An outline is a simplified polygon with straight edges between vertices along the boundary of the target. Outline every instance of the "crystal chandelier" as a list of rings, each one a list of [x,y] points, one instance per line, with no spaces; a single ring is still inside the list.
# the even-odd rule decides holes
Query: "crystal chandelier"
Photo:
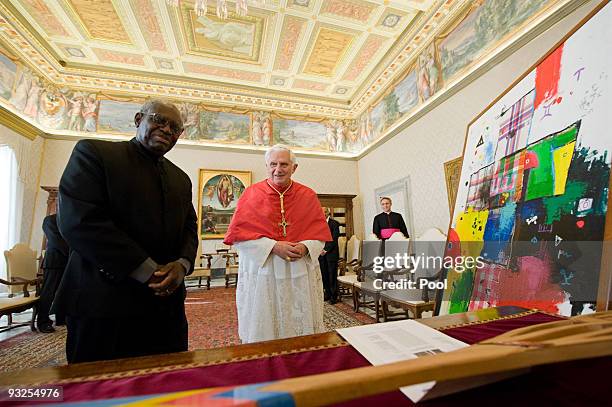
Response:
[[[235,0],[236,8],[236,14],[243,17],[247,15],[249,1],[254,5],[260,7],[266,5],[266,0],[239,0]],[[228,18],[228,9],[226,0],[216,0],[216,13],[219,18],[224,19]],[[199,17],[207,13],[208,0],[195,0],[194,10]],[[166,0],[167,4],[178,8],[180,0]]]

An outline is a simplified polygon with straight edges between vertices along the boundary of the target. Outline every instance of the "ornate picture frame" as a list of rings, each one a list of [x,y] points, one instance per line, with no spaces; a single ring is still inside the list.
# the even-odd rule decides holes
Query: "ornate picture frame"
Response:
[[[228,228],[236,208],[237,201],[247,187],[251,185],[251,171],[204,169],[199,169],[199,176],[198,203],[198,228],[199,236],[203,239],[223,239]]]
[[[463,161],[463,157],[461,156],[454,159],[448,161],[444,163],[445,180],[447,191],[447,195],[449,206],[449,211],[451,216],[454,207],[461,174],[461,169]]]

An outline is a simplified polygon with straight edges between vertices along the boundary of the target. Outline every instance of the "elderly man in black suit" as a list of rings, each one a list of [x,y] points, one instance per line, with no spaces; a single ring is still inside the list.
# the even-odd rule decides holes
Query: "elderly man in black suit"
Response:
[[[187,350],[187,323],[184,307],[185,290],[184,276],[192,272],[198,245],[197,223],[192,201],[192,184],[186,173],[163,156],[174,147],[183,130],[183,124],[179,111],[174,105],[158,100],[146,102],[135,116],[136,137],[127,142],[111,142],[95,140],[82,140],[77,143],[61,179],[59,189],[59,227],[71,250],[64,277],[57,292],[55,307],[66,315],[68,334],[66,348],[69,363],[183,351]]]
[[[339,223],[331,218],[329,208],[322,208],[332,236],[332,240],[325,243],[323,250],[318,258],[321,270],[324,289],[324,299],[331,304],[337,303],[337,272],[339,257],[339,252],[338,239],[340,235]]]

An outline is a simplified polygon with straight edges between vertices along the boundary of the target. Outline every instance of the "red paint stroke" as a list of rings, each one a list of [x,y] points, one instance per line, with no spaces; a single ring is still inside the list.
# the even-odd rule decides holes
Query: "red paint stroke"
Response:
[[[448,256],[454,259],[458,258],[461,254],[461,245],[459,236],[455,229],[451,228],[449,231],[446,250],[445,251],[445,256]]]
[[[536,94],[534,106],[537,109],[542,102],[546,100],[551,99],[557,96],[558,88],[558,83],[560,78],[561,66],[561,61],[563,49],[563,43],[541,63],[540,63],[536,69],[536,78],[535,82]]]
[[[499,291],[492,293],[492,298],[498,298],[496,306],[509,305],[513,305],[528,308],[534,308],[545,311],[555,313],[559,312],[556,304],[563,303],[565,299],[565,295],[559,285],[551,282],[551,264],[547,260],[529,256],[517,258],[518,272],[511,271],[506,269],[502,270],[499,276],[499,283],[494,288]]]
[[[524,167],[522,168],[525,170],[536,168],[538,167],[539,163],[537,154],[533,151],[527,151],[525,155]]]
[[[577,227],[579,228],[583,228],[585,224],[584,220],[580,220],[576,222]]]

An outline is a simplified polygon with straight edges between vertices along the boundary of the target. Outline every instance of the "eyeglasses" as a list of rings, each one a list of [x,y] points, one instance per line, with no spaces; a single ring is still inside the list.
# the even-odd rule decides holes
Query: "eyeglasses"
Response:
[[[169,127],[173,135],[180,135],[185,129],[177,123],[168,119],[168,118],[159,113],[141,113],[144,115],[151,116],[153,123],[160,127],[170,126]]]

